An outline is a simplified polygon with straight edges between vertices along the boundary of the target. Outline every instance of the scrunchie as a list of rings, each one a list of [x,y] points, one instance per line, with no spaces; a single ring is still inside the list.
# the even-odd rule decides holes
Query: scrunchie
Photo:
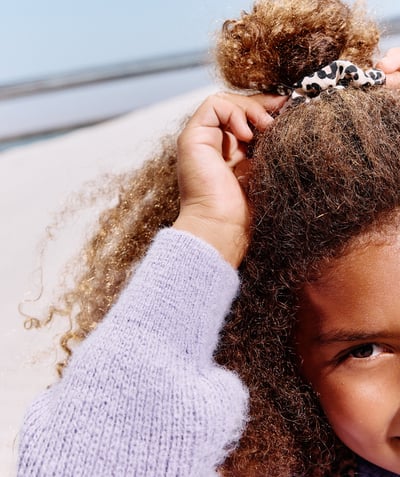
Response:
[[[336,60],[323,68],[295,83],[292,88],[278,87],[279,94],[290,94],[292,101],[296,103],[301,102],[308,102],[313,98],[318,97],[322,91],[342,89],[351,85],[358,88],[369,86],[375,86],[382,85],[386,82],[386,77],[383,71],[373,68],[365,71],[349,61],[343,60]]]

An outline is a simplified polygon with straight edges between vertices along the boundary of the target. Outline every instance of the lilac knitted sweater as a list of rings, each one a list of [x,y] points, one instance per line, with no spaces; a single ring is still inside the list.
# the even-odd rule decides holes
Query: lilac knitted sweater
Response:
[[[239,282],[237,274],[212,247],[188,234],[171,229],[165,229],[158,234],[149,251],[126,288],[105,319],[75,352],[62,380],[41,394],[28,409],[20,436],[19,477],[109,477],[116,476],[157,477],[195,477],[216,476],[216,468],[239,439],[246,421],[248,393],[236,375],[216,365],[212,357],[223,321],[238,290]],[[393,476],[366,466],[360,476]]]

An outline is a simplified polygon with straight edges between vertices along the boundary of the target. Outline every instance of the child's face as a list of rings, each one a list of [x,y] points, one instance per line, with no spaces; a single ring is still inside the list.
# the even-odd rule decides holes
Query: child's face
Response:
[[[335,262],[332,267],[317,282],[306,285],[302,298],[297,335],[298,350],[302,360],[302,373],[320,395],[321,404],[337,436],[354,452],[379,466],[396,473],[400,473],[400,233],[391,243],[370,245],[353,251]]]

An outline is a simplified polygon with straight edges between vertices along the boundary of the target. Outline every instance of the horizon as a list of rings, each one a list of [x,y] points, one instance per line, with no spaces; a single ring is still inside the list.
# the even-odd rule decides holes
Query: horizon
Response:
[[[210,48],[214,34],[226,18],[239,16],[241,11],[248,9],[252,3],[250,0],[231,0],[220,3],[209,0],[194,1],[174,0],[166,3],[162,0],[155,0],[150,4],[143,3],[138,6],[130,0],[115,0],[112,5],[105,0],[71,0],[66,4],[56,4],[51,0],[39,0],[33,3],[28,0],[20,0],[16,3],[10,0],[2,6],[2,28],[0,32],[0,84],[7,84],[111,64],[115,64],[141,59]],[[400,15],[400,3],[393,4],[392,0],[366,0],[367,8],[377,20]]]

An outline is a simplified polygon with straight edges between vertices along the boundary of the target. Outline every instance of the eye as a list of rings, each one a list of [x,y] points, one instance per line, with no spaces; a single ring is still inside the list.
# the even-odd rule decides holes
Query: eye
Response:
[[[371,343],[364,343],[343,351],[335,360],[336,364],[343,364],[349,361],[354,363],[358,362],[360,363],[375,359],[387,354],[393,354],[394,350],[389,346],[383,344]]]
[[[362,359],[374,357],[388,350],[380,345],[372,343],[366,343],[350,350],[346,356],[358,359]]]

